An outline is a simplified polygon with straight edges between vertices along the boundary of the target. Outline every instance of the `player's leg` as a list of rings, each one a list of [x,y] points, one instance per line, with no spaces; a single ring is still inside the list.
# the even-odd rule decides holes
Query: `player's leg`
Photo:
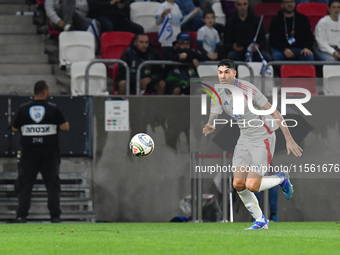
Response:
[[[60,158],[49,158],[47,159],[42,159],[42,165],[41,172],[43,179],[45,185],[47,190],[48,196],[48,208],[50,212],[51,220],[51,221],[56,222],[60,222],[60,216],[61,212],[60,207],[60,189],[61,191],[59,174],[60,162]]]
[[[281,186],[286,199],[290,199],[293,194],[293,187],[290,182],[288,174],[281,172],[275,175],[267,176],[263,176],[270,170],[269,168],[274,152],[276,139],[275,132],[266,139],[261,142],[257,143],[253,145],[249,152],[251,156],[251,172],[248,174],[246,182],[246,188],[254,192],[260,192],[269,189],[278,185]],[[261,176],[261,178],[258,177]]]
[[[17,210],[17,219],[23,221],[21,222],[26,222],[26,218],[31,204],[31,195],[32,189],[36,179],[38,173],[37,168],[38,167],[34,159],[29,159],[21,158],[21,159],[18,165],[18,170],[19,174],[18,178],[16,182],[16,190],[18,194],[18,198],[19,206]]]
[[[251,156],[251,173],[249,173],[246,183],[247,188],[254,192],[260,192],[269,189],[282,183],[282,181],[285,179],[280,176],[275,175],[269,176],[263,176],[269,171],[269,167],[274,154],[275,145],[276,137],[274,132],[268,138],[262,141],[257,142],[253,144],[249,152]]]
[[[236,168],[233,174],[234,176],[234,180],[233,185],[243,203],[252,216],[256,221],[254,225],[250,229],[259,229],[264,228],[264,229],[268,228],[268,224],[264,217],[261,209],[260,209],[258,201],[254,193],[247,189],[246,184],[247,176],[249,173],[249,169],[248,165],[250,164],[251,160],[250,154],[246,144],[246,141],[240,137],[238,141],[234,151],[233,164]]]
[[[264,217],[255,194],[248,189],[246,187],[247,172],[244,171],[249,171],[249,167],[245,168],[246,167],[237,167],[235,172],[234,173],[234,182],[233,184],[240,198],[247,209],[255,220],[255,224],[248,229],[267,229],[268,227],[268,223]]]

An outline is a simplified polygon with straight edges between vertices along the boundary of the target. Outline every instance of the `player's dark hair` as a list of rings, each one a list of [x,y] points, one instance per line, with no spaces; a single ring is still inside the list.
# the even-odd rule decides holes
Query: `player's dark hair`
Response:
[[[215,14],[214,10],[213,9],[208,7],[208,8],[205,9],[203,13],[203,19],[205,19],[206,15],[209,14],[213,14],[214,18],[216,17]]]
[[[230,69],[234,69],[234,71],[236,67],[234,61],[229,59],[223,59],[218,63],[218,67],[222,66],[226,66]]]
[[[330,0],[328,4],[329,8],[330,8],[333,3],[336,2],[340,3],[340,0]]]
[[[36,82],[34,88],[34,95],[37,95],[48,89],[49,87],[46,81],[42,80],[40,80]]]

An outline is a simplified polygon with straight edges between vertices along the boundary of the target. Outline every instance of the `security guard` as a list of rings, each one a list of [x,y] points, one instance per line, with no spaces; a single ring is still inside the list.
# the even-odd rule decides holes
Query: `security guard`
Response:
[[[21,133],[21,137],[20,141],[22,145],[23,149],[20,161],[18,167],[19,175],[16,184],[16,189],[18,193],[19,207],[17,211],[17,216],[15,222],[25,223],[31,203],[31,194],[38,172],[41,172],[48,194],[48,209],[49,209],[52,223],[60,223],[60,181],[59,176],[60,158],[59,139],[58,134],[59,130],[64,131],[69,131],[69,124],[59,109],[55,104],[46,101],[49,96],[49,86],[46,81],[40,80],[34,85],[34,100],[21,105],[14,120],[12,130]]]

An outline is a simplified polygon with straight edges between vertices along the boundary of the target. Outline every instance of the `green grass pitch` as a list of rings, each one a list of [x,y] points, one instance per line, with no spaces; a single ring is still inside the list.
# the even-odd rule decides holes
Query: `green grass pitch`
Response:
[[[269,230],[261,230],[245,231],[244,228],[249,227],[251,223],[136,223],[81,223],[43,224],[37,223],[29,224],[0,224],[0,255],[14,254],[18,255],[33,254],[54,254],[68,254],[158,254],[206,254],[240,254],[244,255],[253,254],[283,254],[287,255],[294,254],[340,254],[340,222],[296,222],[292,223],[271,223]]]

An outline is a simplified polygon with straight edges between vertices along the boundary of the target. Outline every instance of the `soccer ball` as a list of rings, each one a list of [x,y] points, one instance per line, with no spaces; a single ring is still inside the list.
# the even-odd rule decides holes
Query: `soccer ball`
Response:
[[[150,155],[153,152],[154,148],[154,142],[152,138],[147,134],[143,133],[137,133],[130,141],[130,142],[129,146],[131,151],[135,156],[140,157],[146,157]]]

